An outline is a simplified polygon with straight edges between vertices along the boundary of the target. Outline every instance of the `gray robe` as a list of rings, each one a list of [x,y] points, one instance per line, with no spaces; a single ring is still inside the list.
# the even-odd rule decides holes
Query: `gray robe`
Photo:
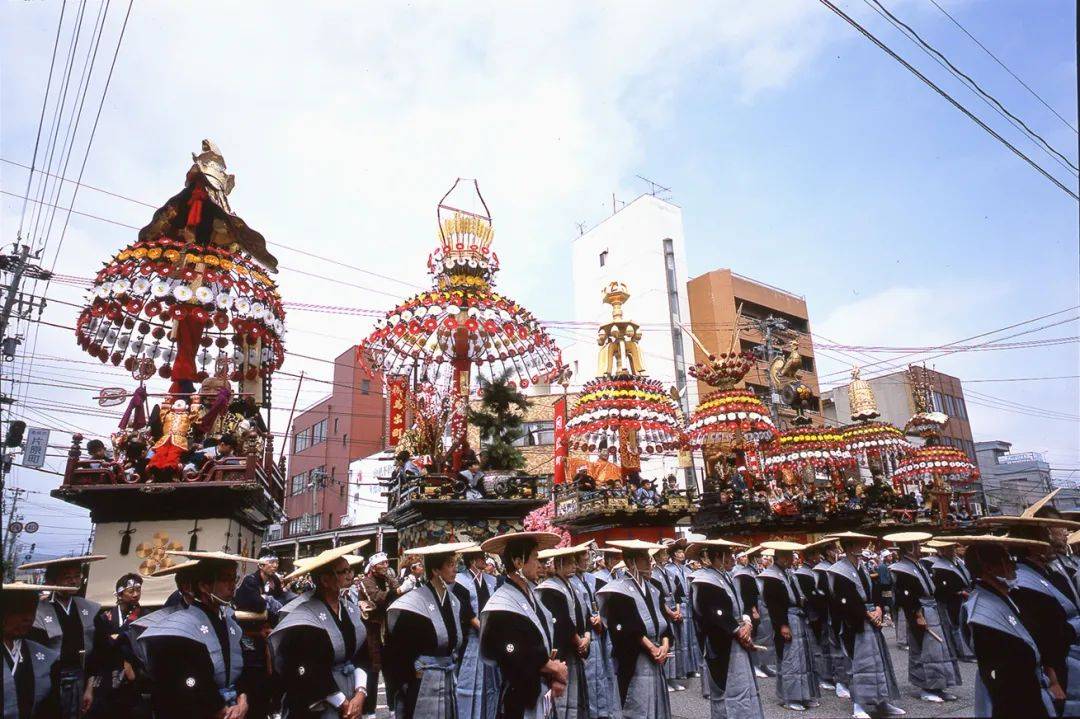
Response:
[[[731,574],[733,578],[745,575],[752,577],[758,586],[758,594],[759,598],[756,606],[759,616],[759,623],[753,637],[754,643],[765,648],[755,654],[754,659],[757,666],[775,665],[777,660],[775,651],[773,630],[771,620],[764,606],[764,602],[761,598],[761,581],[755,571],[748,566],[736,565]],[[750,613],[751,607],[746,607],[746,612]]]
[[[969,646],[973,646],[973,636],[972,625],[979,625],[1019,639],[1029,646],[1035,658],[1036,670],[1039,674],[1037,681],[1042,687],[1041,698],[1048,716],[1055,717],[1057,713],[1048,690],[1048,679],[1041,670],[1041,661],[1037,645],[1019,618],[1016,609],[996,594],[976,586],[971,594],[961,608],[960,615],[961,628]],[[974,693],[974,716],[988,719],[994,716],[994,710],[989,692],[982,680],[980,673],[976,671]]]
[[[396,599],[387,609],[387,629],[392,632],[395,624],[403,612],[408,612],[424,618],[431,623],[434,630],[439,655],[420,655],[413,662],[420,683],[413,712],[414,717],[453,719],[457,717],[457,697],[454,658],[464,639],[460,629],[456,632],[457,644],[449,646],[449,632],[437,603],[439,600],[431,583],[426,583]],[[451,615],[456,618],[460,617],[461,606],[456,596],[447,588],[446,598],[450,601]],[[405,716],[404,691],[400,691],[397,700],[397,713]]]
[[[179,605],[166,606],[144,615],[128,625],[127,634],[133,653],[145,668],[148,664],[148,659],[146,651],[146,645],[138,641],[144,631],[151,626],[163,620],[174,612],[184,608]]]
[[[899,698],[900,694],[890,656],[881,629],[876,627],[867,619],[863,619],[861,630],[855,631],[853,649],[849,657],[851,664],[851,677],[849,689],[853,701],[867,707]],[[867,612],[876,608],[867,594],[855,567],[844,556],[828,568],[831,581],[830,588],[834,593],[838,581],[852,582]]]
[[[1074,602],[1059,591],[1053,584],[1046,580],[1030,567],[1018,561],[1016,568],[1016,582],[1018,587],[1041,593],[1054,598],[1062,607],[1066,616],[1066,620],[1080,638],[1080,610]],[[1070,645],[1066,659],[1067,673],[1067,685],[1062,687],[1066,695],[1063,716],[1080,716],[1080,643],[1080,639]]]
[[[804,609],[805,599],[796,579],[773,563],[759,575],[763,583],[778,582],[785,588],[788,600],[787,622],[791,635],[791,641],[785,643],[777,669],[776,691],[778,700],[782,703],[797,702],[809,702],[820,698],[820,691],[811,648],[812,637]]]
[[[946,605],[942,602],[938,602],[938,612],[945,638],[954,654],[959,659],[968,659],[973,658],[971,650],[967,645],[959,626],[955,625],[951,618]],[[938,570],[947,571],[955,574],[960,581],[970,587],[973,582],[965,566],[957,562],[952,562],[943,557],[935,556],[931,558],[931,570]]]
[[[227,613],[224,620],[229,633],[229,666],[225,665],[223,649],[217,635],[203,610],[194,606],[189,606],[170,613],[159,621],[153,623],[142,632],[138,641],[142,643],[157,637],[176,637],[195,641],[205,648],[209,656],[217,689],[228,706],[234,704],[236,699],[236,684],[243,667],[243,659],[240,641],[243,633],[231,613]],[[154,656],[150,653],[150,663]]]
[[[845,685],[850,682],[850,659],[846,656],[839,638],[840,622],[833,617],[830,598],[827,603],[824,629],[822,633],[822,651],[824,659],[824,670],[821,676],[827,681]],[[813,571],[819,579],[818,586],[824,586],[827,593],[831,592],[831,579],[828,572],[831,563],[823,559],[814,566]]]
[[[671,719],[670,701],[663,671],[643,649],[637,653],[630,682],[622,708],[623,719]],[[653,605],[653,613],[648,610],[640,588],[631,577],[627,576],[602,587],[597,593],[597,597],[601,616],[610,627],[612,622],[607,612],[609,599],[616,594],[626,596],[633,601],[650,640],[657,644],[662,642],[661,637],[669,632],[668,621],[662,610],[659,594],[654,587],[650,588],[649,595]],[[655,614],[657,619],[654,624],[651,614]],[[614,631],[620,631],[617,623]]]
[[[519,600],[519,590],[508,582],[496,590],[481,613],[481,646],[488,618],[495,612],[506,612],[523,618],[535,628],[543,643],[546,654],[550,655],[552,649],[549,639],[553,634],[553,624],[551,615],[539,600],[533,595],[532,604]],[[549,693],[545,692],[541,683],[541,690],[538,694],[533,705],[525,711],[523,719],[546,719],[550,713]],[[494,664],[494,660],[487,659],[482,653],[481,658],[486,662]],[[531,587],[528,592],[533,593]]]
[[[615,719],[620,715],[618,688],[613,664],[610,637],[606,630],[593,631],[590,651],[585,660],[585,672],[588,689],[589,713],[590,719],[600,719],[604,717]],[[587,616],[598,616],[598,605],[596,601],[596,575],[585,573],[571,577],[571,584],[577,591],[583,606],[587,608]]]
[[[942,625],[938,604],[934,596],[934,584],[928,573],[919,573],[911,560],[905,557],[892,564],[889,570],[914,578],[919,584],[923,593],[919,600],[920,607],[927,626],[920,641],[916,633],[916,627],[909,625],[907,629],[908,653],[908,673],[911,684],[926,691],[939,692],[961,684],[958,660],[946,638],[947,633]]]
[[[667,680],[674,680],[685,678],[684,656],[680,645],[681,637],[681,626],[672,623],[671,629],[673,638],[670,650],[671,656],[665,664],[663,670],[664,675]],[[651,574],[653,579],[663,587],[665,594],[665,606],[673,612],[678,606],[675,600],[675,588],[674,581],[662,565],[654,565]]]
[[[824,611],[813,605],[808,597],[804,607],[808,628],[808,643],[815,673],[819,681],[831,681],[832,673],[831,662],[828,656],[825,635],[828,631],[827,615],[822,613]],[[793,571],[794,575],[807,577],[816,585],[818,575],[807,564],[802,564],[799,568]],[[813,628],[814,623],[823,627],[821,637],[816,634]]]
[[[268,640],[275,667],[283,667],[287,664],[281,652],[282,642],[285,632],[294,627],[314,627],[326,632],[333,651],[333,674],[334,683],[347,699],[353,697],[358,689],[355,670],[351,663],[352,657],[347,656],[344,638],[335,620],[327,610],[327,606],[313,593],[301,596],[285,606],[291,608],[270,635]],[[361,647],[366,639],[366,630],[358,606],[347,600],[342,600],[341,605],[346,611],[353,626],[356,647]],[[321,719],[339,719],[340,714],[332,705],[325,703],[319,715]],[[289,719],[287,710],[282,713],[282,719]]]
[[[467,631],[465,648],[458,669],[456,690],[459,719],[494,719],[498,706],[499,687],[501,682],[498,668],[481,661],[479,649],[479,632],[470,626]],[[458,572],[456,584],[468,590],[473,615],[479,618],[480,610],[476,583],[471,572]],[[491,574],[482,573],[481,578],[488,590],[488,597],[492,596],[496,590],[496,580]]]
[[[673,561],[669,561],[662,566],[673,586],[677,586],[681,589],[683,600],[677,604],[684,617],[683,621],[674,627],[676,638],[676,658],[679,666],[678,677],[683,678],[699,672],[701,660],[700,650],[691,616],[692,588],[689,578],[690,573],[685,565],[678,565]]]
[[[764,719],[764,714],[749,651],[733,639],[730,646],[727,667],[726,684],[723,691],[714,679],[708,666],[702,672],[702,694],[709,699],[710,719]],[[742,605],[738,591],[734,587],[734,580],[729,577],[730,585],[720,572],[710,567],[706,567],[691,574],[691,583],[710,584],[723,590],[728,596],[736,616],[749,616]],[[692,608],[694,622],[699,623],[706,614],[723,610],[703,604],[700,594],[694,593]],[[705,632],[699,630],[697,635],[702,637],[704,644],[704,660],[707,665],[720,660],[715,654],[716,650],[705,637]]]
[[[584,661],[575,653],[558,657],[567,664],[568,680],[566,689],[562,696],[555,699],[554,703],[556,715],[561,719],[589,719],[589,688],[587,684]],[[559,578],[551,577],[537,585],[537,591],[556,592],[566,603],[569,615],[574,621],[577,613],[577,606],[580,602],[573,588],[563,583]]]
[[[60,671],[58,691],[62,717],[78,717],[82,696],[85,689],[86,675],[84,668],[66,668]],[[43,631],[47,638],[42,644],[60,654],[63,634],[56,608],[51,598],[47,601],[39,601],[33,626]],[[82,666],[85,667],[93,648],[94,620],[102,605],[79,596],[72,596],[69,608],[71,612],[75,612],[79,619],[82,627],[84,652]]]
[[[24,638],[20,652],[31,664],[33,680],[33,699],[31,716],[36,715],[37,710],[52,691],[52,667],[59,658],[59,651]],[[3,670],[3,719],[15,719],[18,715],[18,698],[12,672],[7,670],[6,661]]]

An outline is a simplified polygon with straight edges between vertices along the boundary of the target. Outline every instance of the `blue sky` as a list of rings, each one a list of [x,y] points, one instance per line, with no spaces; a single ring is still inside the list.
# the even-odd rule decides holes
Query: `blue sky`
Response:
[[[436,5],[322,4],[318,14],[281,4],[135,3],[84,180],[157,205],[179,189],[192,152],[204,136],[216,140],[237,177],[233,208],[268,238],[419,285],[427,283],[422,262],[434,243],[433,206],[456,176],[478,177],[495,216],[502,289],[544,318],[570,318],[570,288],[561,286],[577,221],[593,226],[610,212],[611,192],[628,201],[645,189],[636,173],[669,185],[684,214],[691,276],[722,266],[807,296],[814,332],[850,345],[937,345],[1078,304],[1077,205],[817,2],[785,0],[772,3],[633,4],[537,3],[503,7],[473,3],[445,12]],[[940,3],[1067,119],[1076,116],[1075,25],[1072,2],[949,2]],[[11,2],[0,9],[2,157],[29,161],[59,5]],[[884,3],[1076,162],[1077,135],[1056,119],[926,0]],[[284,266],[334,277],[337,284],[282,271],[282,291],[288,300],[384,309],[413,288],[275,247]],[[1056,467],[1079,468],[1077,423],[977,405],[968,397],[976,439],[1010,439],[1018,450],[1046,450]],[[962,353],[935,361],[938,370],[983,379],[1079,374],[1075,343],[1040,349]],[[73,215],[56,270],[81,277],[135,236],[132,230]],[[1042,164],[1051,163],[858,0],[839,3]],[[330,358],[368,331],[362,319],[297,312],[290,316],[290,346]],[[1075,416],[1080,402],[1076,379],[969,385],[982,395]],[[141,227],[150,209],[83,189],[75,208]],[[65,505],[35,495],[42,515],[75,524],[39,540],[58,550],[70,546],[87,522]],[[119,385],[124,379],[95,368],[48,359],[35,363],[36,373]],[[68,332],[43,328],[38,354],[81,359]],[[91,404],[90,394],[34,386],[31,400]],[[104,433],[112,423],[102,418],[44,410],[69,423]],[[101,57],[111,57],[124,5],[112,3]],[[3,238],[14,239],[21,203],[3,196]],[[0,187],[21,193],[26,171],[0,163]],[[55,478],[18,471],[18,484],[46,492]],[[293,359],[285,370],[329,377],[323,365]],[[78,288],[53,284],[50,297],[79,303]],[[75,310],[54,303],[45,319],[68,324]],[[1026,338],[1076,336],[1074,321]],[[105,66],[94,72],[87,112],[96,108]],[[76,174],[89,124],[82,125],[69,175]],[[304,386],[301,403],[319,399],[320,386]],[[822,373],[845,369],[822,355]],[[284,377],[275,387],[290,395],[295,382]]]

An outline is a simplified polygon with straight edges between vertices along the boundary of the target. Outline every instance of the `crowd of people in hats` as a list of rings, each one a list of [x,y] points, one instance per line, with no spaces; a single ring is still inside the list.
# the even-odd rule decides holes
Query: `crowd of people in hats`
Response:
[[[1052,717],[1080,715],[1080,563],[1069,549],[1080,537],[1080,525],[1041,500],[1019,516],[985,518],[981,534],[936,537],[916,530],[876,536],[847,530],[808,544],[777,540],[752,546],[721,538],[648,542],[637,539],[559,546],[560,535],[543,532],[505,533],[478,544],[460,541],[405,549],[398,580],[383,553],[360,557],[361,541],[297,560],[291,573],[281,576],[271,551],[252,559],[222,552],[176,551],[177,562],[154,574],[174,576],[176,590],[159,609],[140,606],[142,576],[128,573],[115,581],[115,603],[103,607],[80,596],[84,567],[104,556],[70,557],[23,566],[44,569],[44,583],[3,585],[4,719],[127,717],[242,719],[361,719],[375,712],[381,677],[389,710],[399,719],[664,719],[671,716],[671,695],[699,676],[711,719],[763,717],[769,702],[796,713],[818,706],[823,691],[849,700],[852,717],[903,715],[897,672],[904,669],[918,700],[937,703],[957,700],[961,662],[976,662],[972,714],[982,717]],[[894,667],[885,637],[891,625],[907,651],[907,668]]]

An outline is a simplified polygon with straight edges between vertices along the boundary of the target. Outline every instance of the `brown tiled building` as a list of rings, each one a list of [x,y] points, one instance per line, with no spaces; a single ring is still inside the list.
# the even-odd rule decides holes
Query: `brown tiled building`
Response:
[[[282,536],[286,538],[338,528],[346,512],[350,462],[377,453],[385,447],[386,417],[382,376],[370,376],[356,360],[356,347],[352,346],[335,359],[333,377],[329,395],[298,414],[294,419],[288,440],[290,453],[286,481],[285,512],[288,518],[282,528]]]
[[[554,404],[565,395],[557,390],[554,394],[528,395],[530,405],[524,416],[523,430],[526,435],[517,442],[525,459],[526,463],[522,471],[527,474],[540,475],[551,475],[553,470]],[[477,428],[470,425],[468,429],[468,439],[471,446],[481,455],[483,450]],[[568,413],[580,395],[572,392],[566,395],[568,402]],[[480,405],[479,400],[474,400],[470,403],[473,409],[478,409]]]
[[[762,319],[771,316],[786,320],[790,329],[798,332],[798,350],[801,360],[800,380],[810,387],[815,397],[809,415],[817,424],[821,423],[818,377],[806,303],[803,297],[740,275],[724,267],[690,279],[687,283],[692,330],[711,353],[718,354],[731,349],[736,318],[740,309],[743,319]],[[769,386],[766,361],[757,361],[743,383],[765,400],[769,397]],[[743,329],[737,350],[752,352],[763,343],[764,337],[755,329]],[[695,344],[694,359],[701,362],[707,358]],[[713,389],[699,382],[699,397],[707,394]],[[781,417],[795,415],[792,411],[784,409]]]

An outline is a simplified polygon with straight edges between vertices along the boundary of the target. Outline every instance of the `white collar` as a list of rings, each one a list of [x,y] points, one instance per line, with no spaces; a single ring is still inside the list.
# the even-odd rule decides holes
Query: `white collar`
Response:
[[[21,655],[22,639],[13,639],[12,646],[9,650],[6,645],[4,647],[5,650],[11,658],[13,663],[12,670],[12,675],[14,675],[15,671],[18,667],[21,661]]]
[[[52,603],[64,611],[65,614],[70,614],[73,603],[74,597],[67,597],[67,602],[66,606],[61,603],[62,601],[58,595],[54,594],[52,598]]]

